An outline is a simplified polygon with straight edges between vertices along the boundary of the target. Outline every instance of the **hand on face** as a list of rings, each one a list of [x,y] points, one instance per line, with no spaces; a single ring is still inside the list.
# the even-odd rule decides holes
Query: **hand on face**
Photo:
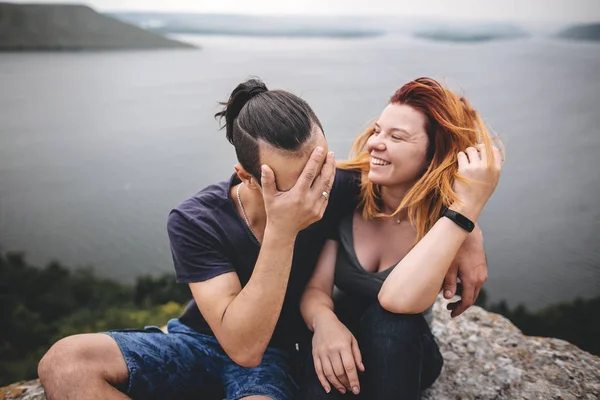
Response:
[[[326,392],[329,393],[332,385],[341,393],[345,394],[347,390],[357,394],[360,392],[360,387],[357,370],[363,372],[364,368],[358,344],[355,338],[345,325],[335,317],[316,323],[312,342],[314,366],[319,380]]]
[[[463,152],[458,152],[458,170],[459,176],[469,181],[465,182],[456,178],[454,185],[454,190],[461,204],[459,211],[475,222],[479,214],[497,186],[500,175],[502,160],[501,151],[492,146],[492,153],[493,159],[489,165],[486,151],[484,145],[480,144],[473,147],[469,147]]]
[[[335,177],[335,159],[332,152],[325,154],[323,147],[318,146],[313,152],[296,183],[290,190],[284,192],[278,191],[273,170],[267,165],[262,165],[261,172],[262,193],[267,215],[267,227],[273,227],[280,234],[288,234],[293,236],[313,223],[321,219],[326,208],[329,196]]]

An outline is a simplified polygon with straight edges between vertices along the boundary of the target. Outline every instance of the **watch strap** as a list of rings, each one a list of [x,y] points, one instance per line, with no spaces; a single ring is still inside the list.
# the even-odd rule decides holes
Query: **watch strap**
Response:
[[[448,208],[446,208],[441,215],[450,219],[463,229],[471,233],[475,227],[475,224],[471,220],[460,213],[455,211]]]

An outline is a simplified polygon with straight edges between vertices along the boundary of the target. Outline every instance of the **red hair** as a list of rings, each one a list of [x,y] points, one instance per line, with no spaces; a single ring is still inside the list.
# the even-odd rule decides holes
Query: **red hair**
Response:
[[[427,153],[428,166],[425,172],[408,192],[395,212],[390,215],[381,214],[381,187],[369,181],[367,176],[370,169],[370,157],[367,147],[367,142],[374,130],[374,123],[356,139],[352,147],[350,159],[338,163],[339,168],[357,170],[361,172],[361,202],[359,206],[365,219],[395,216],[403,209],[407,209],[410,222],[417,232],[416,243],[427,233],[439,218],[443,208],[450,205],[458,200],[453,188],[454,179],[465,180],[458,175],[457,154],[469,147],[483,142],[489,163],[493,163],[492,139],[480,117],[465,97],[459,97],[432,78],[420,78],[407,83],[394,93],[390,100],[390,104],[405,104],[423,113],[427,120],[425,128],[429,141]]]

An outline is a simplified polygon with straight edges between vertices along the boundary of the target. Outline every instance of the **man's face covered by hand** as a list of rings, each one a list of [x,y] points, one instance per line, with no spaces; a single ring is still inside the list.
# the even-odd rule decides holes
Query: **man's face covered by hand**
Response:
[[[268,165],[273,171],[275,175],[276,184],[279,191],[288,191],[295,185],[313,151],[318,146],[322,146],[327,155],[328,147],[324,135],[321,129],[315,126],[312,133],[312,137],[296,151],[287,151],[275,148],[272,146],[263,142],[259,143],[260,155],[260,163]]]

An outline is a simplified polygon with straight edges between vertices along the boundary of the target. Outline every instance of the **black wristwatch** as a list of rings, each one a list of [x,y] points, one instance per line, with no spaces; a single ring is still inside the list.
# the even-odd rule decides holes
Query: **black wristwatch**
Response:
[[[469,232],[472,232],[475,226],[475,225],[470,219],[459,213],[455,211],[448,208],[446,208],[441,215],[450,219],[454,222],[459,226]]]

